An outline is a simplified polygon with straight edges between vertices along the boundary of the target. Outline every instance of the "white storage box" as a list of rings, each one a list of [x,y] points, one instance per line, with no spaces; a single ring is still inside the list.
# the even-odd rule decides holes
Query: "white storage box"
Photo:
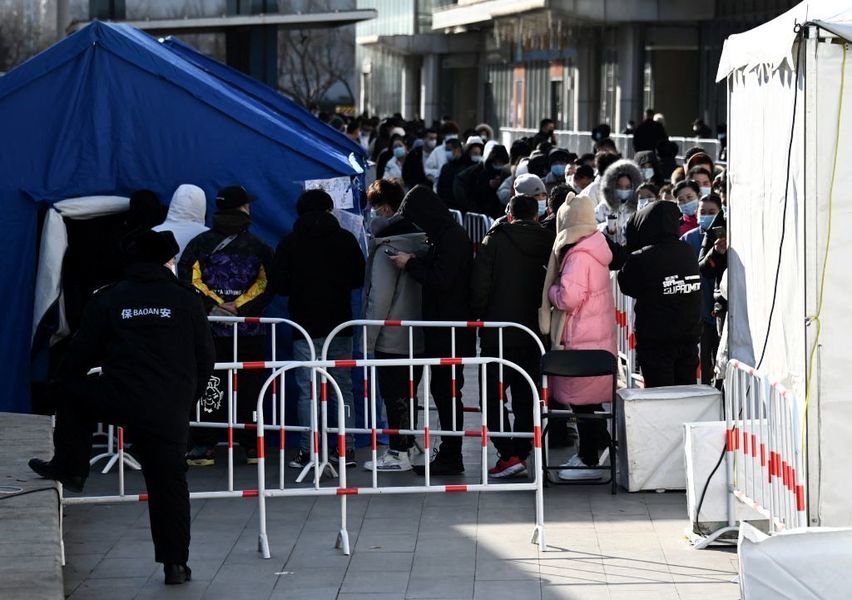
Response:
[[[768,536],[744,522],[740,528],[738,548],[740,592],[743,600],[829,600],[850,598],[849,575],[852,571],[852,529],[806,528],[785,531],[773,536]]]
[[[723,410],[720,392],[711,386],[692,385],[644,389],[623,389],[618,391],[618,456],[619,484],[630,492],[649,490],[685,490],[686,478],[683,457],[683,425],[688,422],[705,421],[719,421]]]
[[[685,423],[683,427],[684,445],[684,461],[686,476],[687,504],[689,518],[692,525],[696,522],[696,509],[709,476],[718,462],[726,442],[726,423],[722,421]],[[713,531],[727,524],[726,462],[724,458],[708,484],[698,521],[705,531]],[[735,520],[766,521],[765,517],[735,498],[734,502]]]

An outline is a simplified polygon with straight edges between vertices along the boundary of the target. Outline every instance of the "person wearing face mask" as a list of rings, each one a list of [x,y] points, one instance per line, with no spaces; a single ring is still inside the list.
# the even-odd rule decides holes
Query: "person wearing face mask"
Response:
[[[422,320],[421,286],[409,273],[396,269],[390,255],[399,252],[422,256],[428,250],[426,235],[398,212],[404,196],[404,189],[395,181],[377,180],[368,187],[367,196],[373,215],[370,226],[372,235],[369,245],[364,292],[365,319],[374,320]],[[409,390],[409,367],[383,367],[376,370],[378,388],[385,405],[389,429],[406,429],[410,421]],[[366,332],[368,353],[380,359],[400,359],[409,357],[409,333],[402,327],[369,327]],[[385,472],[401,472],[411,470],[410,451],[414,443],[413,436],[390,435],[388,448],[374,464],[371,460],[364,464],[364,469]],[[421,356],[424,350],[423,332],[419,329],[413,329],[413,351],[415,356]],[[419,384],[423,369],[416,366],[413,370],[415,389]],[[415,424],[418,416],[416,410],[414,416]]]
[[[514,196],[525,196],[534,198],[538,204],[538,219],[540,220],[544,218],[547,212],[547,202],[548,194],[546,190],[545,185],[540,178],[532,174],[525,174],[516,178],[514,184]]]
[[[548,155],[548,166],[549,170],[546,176],[543,180],[548,193],[557,185],[565,182],[566,176],[567,165],[577,157],[567,150],[560,148],[553,148]]]
[[[516,195],[508,202],[511,221],[497,224],[487,233],[475,257],[470,284],[471,317],[485,321],[508,321],[521,324],[533,330],[537,327],[540,296],[554,234],[539,225],[539,200],[529,195]],[[514,421],[511,425],[506,411],[503,420],[505,432],[530,432],[533,428],[532,418],[533,399],[529,386],[523,378],[503,369],[504,389],[511,393]],[[488,471],[491,477],[502,478],[526,475],[526,461],[532,449],[531,439],[491,438],[500,456],[496,465]],[[538,380],[540,355],[533,340],[524,332],[506,330],[502,337],[504,358],[517,364],[534,379]],[[488,408],[488,428],[492,431],[500,431],[502,405],[498,388],[499,369],[497,364],[488,366],[486,393]],[[499,356],[498,330],[480,330],[481,356]],[[545,188],[535,175],[525,175],[516,182],[523,187],[530,181],[538,191]],[[520,180],[533,177],[538,181]]]
[[[442,123],[438,131],[438,135],[439,141],[435,151],[431,152],[425,160],[424,169],[426,177],[433,185],[433,189],[437,192],[438,179],[442,168],[446,163],[449,157],[447,143],[451,140],[459,140],[460,130],[459,126],[452,120]]]
[[[438,138],[437,130],[431,128],[426,130],[421,144],[411,149],[407,158],[404,162],[402,169],[402,179],[408,189],[421,184],[431,185],[432,181],[428,179],[425,170],[426,163],[430,155],[436,150]]]
[[[446,156],[437,181],[436,192],[449,208],[463,211],[463,205],[456,201],[453,192],[453,183],[456,177],[459,173],[473,164],[468,153],[462,148],[461,142],[457,139],[453,139],[445,142],[443,146],[438,148],[435,152],[445,152]]]
[[[479,123],[475,128],[476,134],[480,136],[486,144],[489,140],[494,140],[494,132],[492,127],[486,123]]]
[[[507,167],[509,160],[508,152],[505,147],[492,141],[486,144],[482,162],[475,164],[458,174],[455,178],[453,192],[456,202],[464,204],[471,211],[487,215],[496,219],[505,214],[505,204],[500,202],[497,192],[502,182],[509,174]]]
[[[657,187],[652,183],[648,183],[646,182],[639,186],[636,191],[638,203],[637,204],[637,210],[640,210],[652,202],[656,201],[658,199],[659,191]]]
[[[567,184],[562,183],[553,188],[550,193],[548,198],[546,216],[540,219],[541,226],[550,231],[555,235],[557,224],[557,214],[562,205],[570,201],[577,196],[571,187]]]
[[[534,148],[540,144],[546,142],[552,144],[556,143],[554,132],[555,132],[556,124],[552,119],[546,118],[541,121],[539,130],[532,139],[531,146]]]
[[[231,186],[218,191],[212,229],[194,238],[185,248],[178,265],[178,277],[199,291],[209,314],[224,316],[261,316],[272,297],[269,281],[272,261],[272,249],[248,230],[251,224],[251,204],[255,199],[241,186]],[[256,361],[264,359],[266,348],[266,328],[261,324],[239,324],[238,361]],[[202,428],[191,431],[191,449],[187,456],[187,463],[196,466],[209,466],[215,463],[215,446],[221,437],[220,430]],[[233,361],[234,328],[229,324],[212,324],[217,361]],[[202,405],[202,418],[218,422],[227,421],[227,379],[222,377],[218,387],[218,400]],[[265,378],[260,370],[247,370],[239,376],[240,391],[243,398],[256,398]],[[247,463],[254,464],[257,460],[255,435],[249,430],[237,430],[234,436],[245,450]],[[237,420],[242,423],[253,423],[254,402],[239,402]]]
[[[644,181],[658,186],[662,183],[662,178],[659,174],[658,161],[655,151],[650,150],[638,152],[634,155],[634,161],[639,167],[643,177]]]
[[[713,276],[707,276],[702,273],[702,314],[701,363],[702,383],[710,385],[715,379],[715,358],[719,343],[719,339],[714,314],[714,292],[715,282]],[[682,236],[681,240],[689,244],[699,259],[703,241],[722,208],[721,199],[715,193],[701,197],[699,204],[698,226]]]
[[[682,214],[680,230],[680,235],[683,235],[698,226],[698,220],[697,215],[699,206],[700,190],[698,183],[692,180],[682,180],[674,188],[673,193],[676,199]]]
[[[712,193],[712,179],[711,172],[703,166],[696,166],[689,169],[686,175],[686,179],[690,179],[694,181],[698,184],[700,197],[708,195]]]
[[[586,164],[580,164],[577,167],[573,175],[566,179],[568,184],[572,187],[576,194],[581,194],[591,185],[595,178],[594,168]]]
[[[600,193],[601,199],[596,208],[596,217],[599,223],[599,228],[614,244],[625,245],[625,227],[632,216],[636,213],[638,202],[636,190],[644,181],[638,167],[632,160],[622,159],[611,164],[605,171],[600,181]]]
[[[375,160],[376,164],[376,179],[383,178],[385,169],[388,162],[394,157],[393,144],[397,139],[405,141],[406,137],[406,131],[401,127],[393,127],[390,131],[388,140],[385,146],[378,154]]]
[[[398,137],[392,140],[391,147],[392,156],[388,161],[385,167],[382,179],[395,179],[403,181],[403,169],[407,160],[408,148],[403,138]]]

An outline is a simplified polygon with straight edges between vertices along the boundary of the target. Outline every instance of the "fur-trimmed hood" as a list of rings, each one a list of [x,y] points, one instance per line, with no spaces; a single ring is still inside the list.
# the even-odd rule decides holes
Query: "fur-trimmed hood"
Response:
[[[637,164],[632,160],[626,159],[622,159],[617,161],[608,167],[601,178],[600,189],[600,196],[607,204],[612,211],[619,212],[621,204],[616,195],[616,185],[617,181],[620,177],[625,175],[629,177],[632,183],[634,190],[645,181],[643,178]],[[638,201],[635,192],[633,196],[624,206],[630,211],[635,213]]]

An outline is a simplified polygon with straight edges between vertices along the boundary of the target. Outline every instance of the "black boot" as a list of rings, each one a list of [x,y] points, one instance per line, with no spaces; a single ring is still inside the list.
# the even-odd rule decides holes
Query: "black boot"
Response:
[[[84,486],[86,478],[80,476],[66,475],[56,468],[52,460],[46,461],[34,458],[28,462],[29,467],[36,473],[44,478],[59,481],[64,487],[73,492],[81,492]]]
[[[438,476],[459,475],[464,473],[464,468],[462,458],[460,451],[451,452],[441,449],[430,463],[430,475]],[[414,472],[419,475],[425,475],[425,465],[413,465]]]
[[[165,585],[175,585],[182,584],[191,580],[191,570],[187,565],[164,563]]]

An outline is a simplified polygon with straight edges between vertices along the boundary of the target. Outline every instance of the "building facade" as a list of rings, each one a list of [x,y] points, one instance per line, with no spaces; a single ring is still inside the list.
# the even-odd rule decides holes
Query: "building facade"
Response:
[[[647,106],[665,114],[667,128],[673,135],[691,135],[692,120],[701,117],[711,128],[726,121],[725,89],[713,82],[725,37],[765,22],[795,5],[798,0],[668,0],[662,3],[657,0],[358,0],[358,8],[376,8],[379,18],[356,26],[359,109],[375,114],[401,113],[406,118],[422,117],[429,123],[447,114],[466,127],[482,121],[498,127],[537,128],[541,118],[553,118],[561,130],[588,130],[600,123],[608,123],[614,131],[621,131],[630,120],[638,121]]]

